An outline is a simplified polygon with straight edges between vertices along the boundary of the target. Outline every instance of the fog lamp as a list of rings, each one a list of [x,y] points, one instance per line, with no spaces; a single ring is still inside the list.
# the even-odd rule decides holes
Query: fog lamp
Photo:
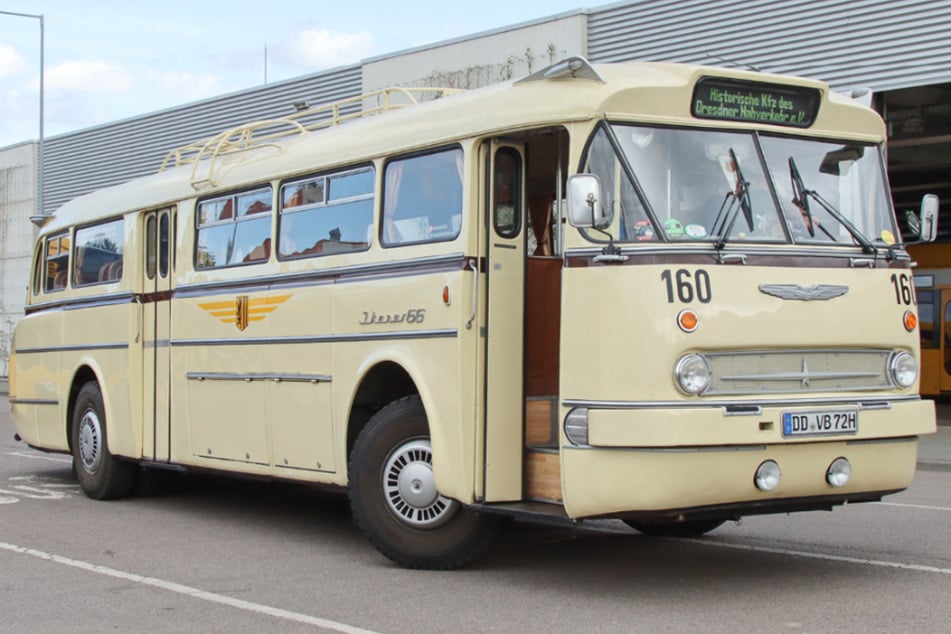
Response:
[[[832,462],[827,469],[826,474],[826,480],[828,484],[834,487],[841,487],[848,483],[851,473],[851,464],[845,457],[839,457]]]
[[[771,491],[778,486],[781,476],[781,471],[779,466],[774,460],[766,460],[757,467],[756,471],[754,481],[757,488],[763,491]]]
[[[564,427],[565,433],[569,441],[576,445],[588,445],[588,409],[573,409],[568,414],[565,419]]]

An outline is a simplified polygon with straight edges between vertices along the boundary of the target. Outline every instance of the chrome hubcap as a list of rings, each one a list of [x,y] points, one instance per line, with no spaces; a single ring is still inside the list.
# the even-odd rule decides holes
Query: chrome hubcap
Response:
[[[91,474],[96,472],[102,460],[102,430],[100,421],[97,414],[91,410],[85,412],[79,424],[78,447],[79,458],[84,471]]]
[[[383,483],[385,498],[391,512],[403,522],[417,528],[432,528],[440,525],[449,519],[457,507],[457,503],[439,494],[435,485],[432,469],[432,456],[431,445],[428,440],[418,439],[406,443],[397,448],[390,456],[383,471]]]

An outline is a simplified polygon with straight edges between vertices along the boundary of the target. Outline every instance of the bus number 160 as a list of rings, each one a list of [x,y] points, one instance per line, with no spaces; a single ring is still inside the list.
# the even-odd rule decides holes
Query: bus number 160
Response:
[[[710,277],[708,272],[702,268],[692,272],[686,269],[679,269],[674,272],[670,270],[664,270],[661,275],[661,279],[665,282],[668,303],[674,303],[675,299],[682,303],[692,303],[695,299],[701,303],[709,303],[712,297]]]

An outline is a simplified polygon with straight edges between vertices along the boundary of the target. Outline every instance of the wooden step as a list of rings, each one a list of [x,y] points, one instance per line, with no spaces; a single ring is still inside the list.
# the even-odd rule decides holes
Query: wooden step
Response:
[[[553,448],[558,446],[558,429],[555,415],[556,403],[556,397],[552,396],[544,397],[530,397],[526,399],[525,409],[526,413],[525,436],[525,444],[527,448],[538,447],[546,447]]]
[[[560,457],[557,449],[528,449],[525,453],[525,499],[551,502],[560,502],[562,498],[560,471]]]

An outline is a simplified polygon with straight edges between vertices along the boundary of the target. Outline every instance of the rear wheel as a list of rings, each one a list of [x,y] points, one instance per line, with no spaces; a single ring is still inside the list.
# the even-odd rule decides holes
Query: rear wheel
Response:
[[[668,537],[677,538],[698,537],[715,529],[724,523],[724,519],[712,519],[710,520],[695,520],[680,522],[660,522],[654,523],[623,520],[627,525],[644,534],[655,537]]]
[[[350,482],[349,489],[352,512],[358,525],[380,552],[401,566],[422,569],[451,569],[463,566],[483,550],[494,533],[496,518],[469,510],[458,502],[441,495],[436,488],[432,467],[432,453],[426,416],[419,398],[415,396],[392,402],[373,416],[357,438],[350,460]]]
[[[72,439],[73,469],[82,489],[87,496],[94,499],[111,499],[128,495],[134,482],[135,465],[115,458],[108,450],[106,417],[100,389],[96,382],[87,382],[80,390],[73,410],[71,431]]]

